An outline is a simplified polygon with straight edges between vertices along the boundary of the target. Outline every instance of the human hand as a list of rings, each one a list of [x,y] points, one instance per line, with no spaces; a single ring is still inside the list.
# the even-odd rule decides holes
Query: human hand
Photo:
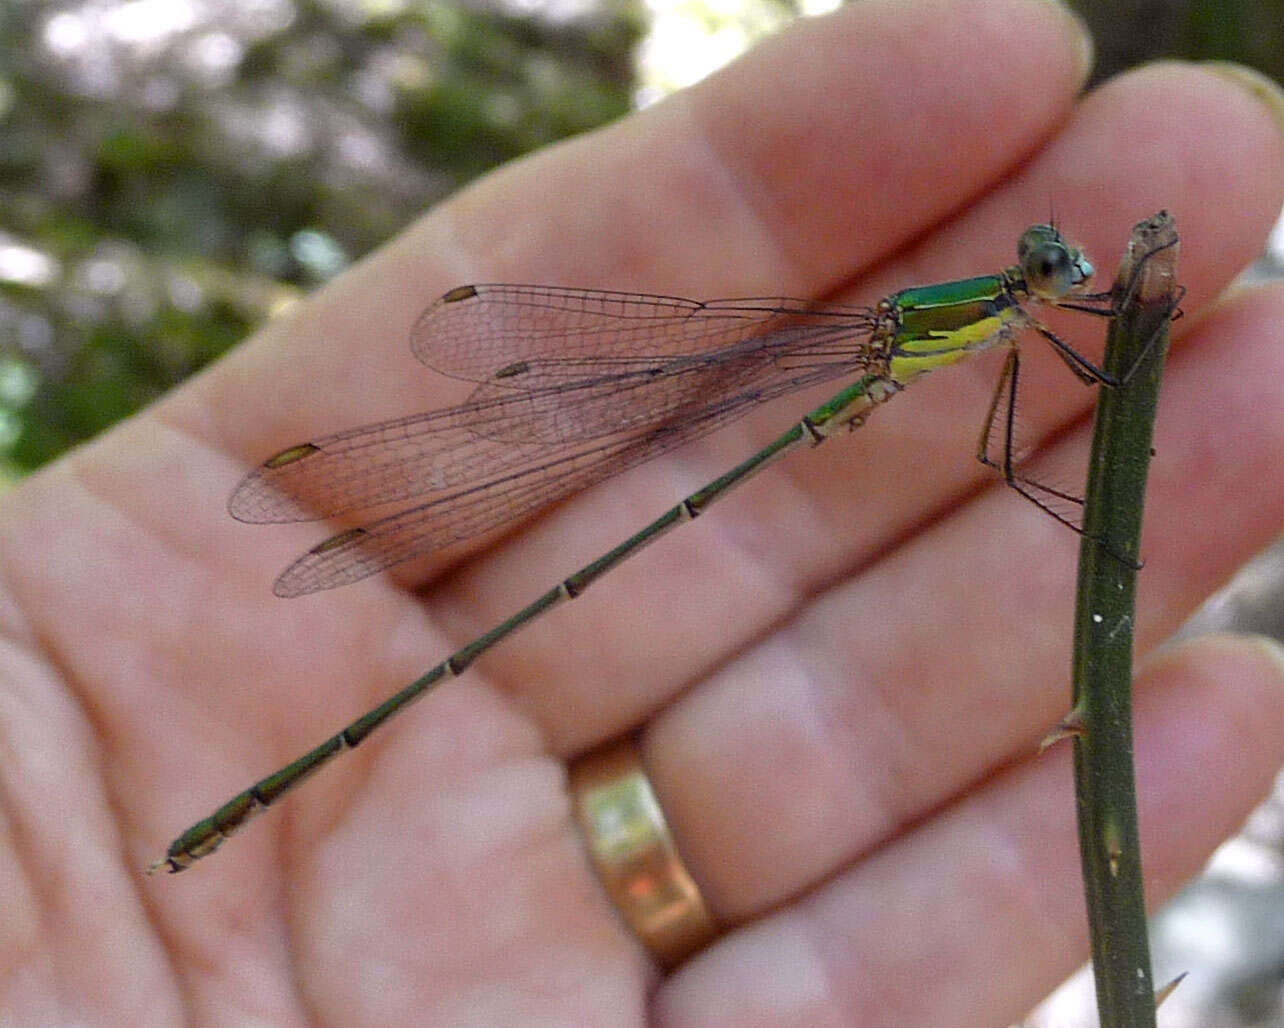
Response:
[[[705,296],[785,294],[866,302],[905,285],[993,271],[1010,262],[1014,237],[1054,205],[1060,225],[1107,269],[1135,221],[1164,206],[1176,215],[1187,295],[1160,408],[1139,601],[1139,648],[1150,651],[1282,523],[1281,290],[1261,288],[1209,306],[1260,245],[1284,195],[1284,147],[1266,106],[1219,74],[1173,63],[1134,71],[1077,101],[1082,68],[1071,26],[1051,4],[865,3],[797,26],[708,82],[624,122],[519,162],[467,190],[159,405],[27,481],[2,502],[0,561],[8,637],[4,727],[7,1015],[18,1021],[316,1021],[453,1024],[995,1024],[1016,1019],[1087,954],[1067,746],[1036,757],[1036,741],[1066,711],[1075,537],[1005,491],[970,457],[995,368],[973,361],[917,384],[852,437],[791,459],[603,580],[588,599],[542,619],[179,878],[143,879],[139,870],[195,817],[376,702],[782,430],[811,399],[794,397],[558,507],[513,536],[450,562],[422,561],[349,589],[285,603],[269,590],[274,571],[325,534],[314,525],[248,528],[227,519],[223,501],[243,470],[283,447],[341,427],[458,402],[458,384],[434,380],[404,352],[408,326],[431,298],[464,281],[534,281]],[[1149,900],[1169,896],[1268,789],[1284,734],[1279,661],[1262,643],[1223,639],[1188,643],[1149,657],[1138,674],[1137,749]],[[633,729],[685,860],[726,934],[665,978],[624,930],[593,876],[568,810],[564,765],[578,753]],[[1092,397],[1055,360],[1029,361],[1022,414],[1036,437],[1078,436]]]

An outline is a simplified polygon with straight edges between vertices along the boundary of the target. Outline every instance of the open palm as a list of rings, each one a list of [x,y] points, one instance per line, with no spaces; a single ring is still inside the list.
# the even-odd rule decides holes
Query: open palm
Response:
[[[990,272],[1010,262],[1014,237],[1053,205],[1066,232],[1109,268],[1135,220],[1167,206],[1183,237],[1184,317],[1165,386],[1144,549],[1138,640],[1148,651],[1282,523],[1284,292],[1258,289],[1208,308],[1259,246],[1284,197],[1284,145],[1266,104],[1223,74],[1175,63],[1138,70],[1078,99],[1083,57],[1070,22],[1051,4],[938,3],[863,4],[795,27],[711,80],[629,120],[519,162],[469,189],[154,408],[22,484],[0,515],[0,595],[7,638],[1,696],[4,1017],[16,1022],[466,1024],[990,1025],[1017,1018],[1086,955],[1067,748],[1036,758],[1035,743],[1065,710],[1075,537],[1000,488],[970,457],[996,367],[977,361],[925,380],[852,437],[795,457],[494,652],[181,877],[143,878],[140,870],[183,828],[236,790],[311,745],[777,434],[813,397],[795,397],[573,499],[504,540],[408,565],[354,587],[284,602],[270,593],[275,572],[327,533],[313,524],[249,528],[226,517],[225,499],[245,469],[286,446],[351,425],[457,403],[461,385],[427,374],[405,350],[410,324],[433,296],[466,281],[534,281],[706,297],[786,293],[863,303],[907,284]],[[1169,649],[1145,663],[1138,685],[1138,761],[1150,899],[1170,895],[1266,790],[1284,743],[1279,661],[1264,643],[1221,638]],[[638,729],[648,769],[683,852],[726,934],[665,978],[626,933],[592,874],[568,810],[564,767],[578,752]],[[1053,359],[1031,362],[1021,412],[1030,432],[1054,445],[1077,445],[1092,396]],[[986,62],[939,59],[984,38]]]

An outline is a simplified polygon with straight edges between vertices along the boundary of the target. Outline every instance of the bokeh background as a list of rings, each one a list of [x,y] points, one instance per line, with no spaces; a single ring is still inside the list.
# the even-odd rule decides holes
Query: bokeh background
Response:
[[[245,337],[259,324],[339,272],[468,179],[532,149],[610,121],[700,78],[795,18],[828,10],[837,0],[3,0],[0,4],[0,489],[141,407]],[[1195,971],[1164,1008],[1164,1023],[1207,1027],[1284,1024],[1284,804],[1273,798],[1156,923],[1156,978]],[[1276,0],[1075,0],[1098,42],[1096,81],[1160,55],[1237,60],[1284,81],[1284,12]],[[1284,635],[1283,547],[1251,565],[1197,617],[1188,631],[1234,627]],[[1027,1022],[1051,1028],[1096,1023],[1088,984],[1080,977]],[[1254,274],[1277,274],[1279,259],[1268,252]]]

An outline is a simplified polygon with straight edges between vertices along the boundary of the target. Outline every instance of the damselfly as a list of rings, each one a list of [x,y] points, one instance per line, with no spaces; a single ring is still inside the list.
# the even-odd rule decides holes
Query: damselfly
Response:
[[[1094,267],[1052,225],[1035,225],[1019,237],[1018,263],[997,274],[907,289],[866,308],[786,299],[740,299],[698,302],[667,296],[523,285],[471,285],[450,290],[421,315],[410,333],[413,352],[427,367],[477,385],[461,406],[360,427],[291,447],[270,458],[243,480],[228,503],[233,516],[246,522],[286,522],[398,507],[394,512],[340,532],[299,557],[275,581],[277,595],[296,596],[352,582],[400,562],[484,533],[738,419],[768,400],[843,376],[852,381],[755,454],[687,497],[629,538],[556,585],[309,752],[247,789],[183,833],[149,870],[180,871],[211,852],[250,818],[443,680],[460,674],[478,657],[522,626],[584,591],[592,582],[795,447],[819,444],[840,429],[855,429],[877,407],[922,374],[999,345],[1009,348],[977,453],[1023,496],[1075,528],[1053,501],[1074,498],[1017,474],[1012,455],[1014,403],[1020,371],[1019,333],[1029,328],[1042,336],[1082,382],[1114,385],[1118,382],[1069,346],[1027,310],[1034,304],[1105,314],[1112,310],[1112,294],[1086,292]],[[990,458],[991,434],[1002,439],[1002,455]]]

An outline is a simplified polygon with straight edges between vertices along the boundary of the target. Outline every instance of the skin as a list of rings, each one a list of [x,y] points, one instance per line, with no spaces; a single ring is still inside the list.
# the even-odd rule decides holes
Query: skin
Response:
[[[1037,756],[1036,741],[1066,712],[1075,537],[1003,488],[970,457],[998,360],[969,362],[917,384],[855,435],[793,457],[498,650],[178,878],[141,876],[174,835],[223,799],[331,731],[777,433],[821,394],[792,398],[564,504],[515,532],[339,591],[287,602],[269,592],[274,572],[326,533],[325,526],[244,527],[225,516],[225,498],[245,469],[283,447],[340,427],[458,402],[461,386],[426,373],[406,352],[407,327],[432,297],[464,281],[535,281],[713,296],[783,294],[867,302],[895,288],[1006,266],[1018,233],[1050,210],[1108,276],[1134,222],[1165,206],[1178,220],[1186,295],[1160,411],[1139,600],[1136,750],[1149,901],[1168,898],[1266,792],[1284,747],[1280,657],[1263,641],[1219,637],[1155,649],[1201,600],[1279,531],[1284,503],[1275,457],[1284,447],[1284,291],[1272,286],[1216,299],[1258,249],[1284,198],[1284,146],[1268,105],[1226,76],[1179,63],[1142,68],[1078,97],[1087,57],[1073,23],[1054,5],[1022,1],[874,3],[796,26],[704,84],[621,123],[516,163],[462,193],[150,410],[38,474],[4,498],[0,524],[0,756],[3,1019],[16,1022],[356,1024],[991,1025],[1016,1020],[1087,956],[1067,745]],[[624,930],[595,881],[568,813],[564,765],[578,753],[637,727],[649,772],[691,870],[727,931],[703,953],[663,976]],[[1081,451],[1092,395],[1033,339],[1023,383],[1025,433]],[[1056,324],[1089,347],[1101,326],[1075,317]]]

